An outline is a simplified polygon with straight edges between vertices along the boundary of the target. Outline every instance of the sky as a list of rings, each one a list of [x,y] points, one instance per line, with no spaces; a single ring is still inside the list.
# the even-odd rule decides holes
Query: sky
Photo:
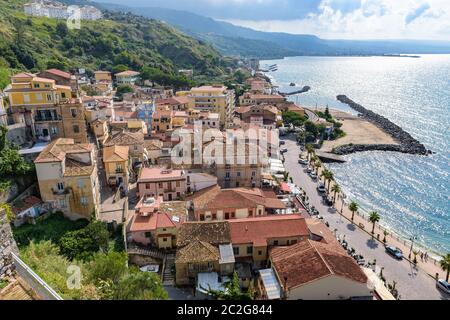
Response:
[[[313,34],[323,38],[334,39],[411,39],[434,40],[450,40],[450,0],[180,0],[96,0],[100,2],[113,2],[131,6],[155,6],[189,11],[202,15],[263,31],[284,32],[298,34]]]

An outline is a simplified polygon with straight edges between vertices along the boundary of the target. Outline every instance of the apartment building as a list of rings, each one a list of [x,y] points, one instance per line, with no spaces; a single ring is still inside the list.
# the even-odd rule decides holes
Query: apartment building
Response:
[[[248,93],[244,93],[239,99],[239,102],[240,106],[245,106],[263,104],[268,104],[277,105],[285,102],[286,98],[280,95],[274,95],[257,93],[253,93],[247,92]]]
[[[103,71],[99,70],[101,71],[95,71],[94,74],[94,82],[93,87],[95,91],[102,95],[110,95],[113,89],[113,85],[111,72],[107,71]]]
[[[31,130],[33,137],[37,140],[50,141],[59,138],[73,138],[76,143],[85,143],[88,141],[85,117],[85,110],[80,98],[72,98],[72,90],[70,86],[57,85],[55,80],[51,79],[37,77],[36,75],[28,73],[21,73],[11,77],[11,83],[5,91],[8,95],[11,107],[12,113],[20,114],[23,118],[26,124]]]
[[[189,109],[190,99],[186,96],[173,96],[175,97],[171,97],[163,99],[156,99],[155,103],[157,108],[161,108],[170,107],[168,108],[174,111],[185,111]]]
[[[156,110],[153,114],[152,121],[152,129],[157,133],[163,133],[174,130],[173,129],[173,125],[174,117],[175,112],[169,109],[158,109],[160,110]]]
[[[301,241],[309,239],[309,231],[305,219],[298,215],[274,215],[272,216],[260,217],[241,219],[234,219],[228,220],[230,227],[231,240],[236,260],[248,260],[252,261],[254,266],[259,267],[264,267],[269,257],[269,249],[272,247],[293,245]]]
[[[41,199],[45,202],[49,203],[55,210],[60,210],[67,216],[74,219],[81,218],[90,219],[92,215],[99,212],[99,207],[100,199],[98,177],[95,161],[93,144],[85,144],[75,143],[74,139],[59,138],[48,145],[39,155],[34,162],[36,167],[36,171]]]
[[[144,134],[141,132],[133,132],[121,131],[109,137],[104,144],[105,147],[120,146],[128,146],[131,160],[131,164],[134,166],[138,163],[142,163],[148,160],[147,152],[144,145]]]
[[[163,197],[164,201],[180,200],[186,195],[186,176],[184,170],[174,170],[157,167],[153,167],[151,168],[142,168],[137,184],[138,196],[141,197],[145,196],[156,197]]]
[[[282,201],[278,199],[273,191],[266,191],[259,189],[236,188],[232,189],[222,189],[216,185],[197,192],[192,196],[188,198],[192,210],[197,221],[211,221],[237,219],[253,218],[265,216],[279,212],[281,213],[286,208]]]
[[[103,148],[103,158],[104,168],[108,185],[116,187],[122,187],[126,190],[128,190],[129,178],[129,146],[121,146],[116,145],[112,146]]]
[[[59,19],[67,19],[75,12],[65,5],[57,1],[43,0],[35,0],[30,3],[24,4],[24,10],[25,14],[32,16],[45,17]],[[103,18],[102,12],[98,9],[92,6],[84,6],[79,8],[79,16],[81,20],[98,20]]]
[[[220,122],[220,126],[223,128],[227,128],[231,126],[235,107],[235,95],[234,90],[228,90],[224,85],[216,85],[212,86],[205,86],[193,88],[189,91],[190,107],[202,111],[207,111],[219,114]]]
[[[140,73],[135,71],[128,70],[126,71],[125,71],[115,74],[116,84],[119,85],[134,85],[139,79]]]
[[[79,88],[78,87],[78,83],[77,78],[73,75],[67,72],[66,72],[56,69],[52,68],[54,69],[49,69],[44,71],[37,74],[38,77],[43,78],[55,80],[55,84],[65,86],[71,87],[72,91],[72,95],[73,97],[77,97]]]
[[[244,123],[251,124],[270,130],[276,129],[277,126],[278,114],[281,113],[275,106],[269,105],[255,105],[251,106],[245,106],[236,108],[236,113],[240,120]]]

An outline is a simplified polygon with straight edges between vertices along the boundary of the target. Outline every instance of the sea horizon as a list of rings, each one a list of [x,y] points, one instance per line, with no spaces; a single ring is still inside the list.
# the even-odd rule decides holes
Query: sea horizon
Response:
[[[444,88],[449,85],[444,75],[450,74],[450,54],[416,54],[421,58],[381,56],[302,56],[260,61],[263,69],[268,65],[277,64],[278,70],[267,74],[282,93],[295,90],[289,85],[295,82],[296,88],[310,85],[311,89],[308,93],[291,96],[290,100],[302,106],[312,108],[329,108],[356,114],[354,110],[336,100],[336,95],[343,94],[366,108],[384,116],[404,129],[435,153],[429,156],[421,156],[379,151],[358,153],[345,156],[347,163],[326,165],[335,173],[336,181],[340,184],[350,200],[356,200],[365,212],[374,210],[380,213],[382,226],[405,239],[416,237],[417,246],[440,255],[450,250],[450,189],[448,163],[450,163],[450,126],[448,117],[441,117],[450,111],[450,93]]]

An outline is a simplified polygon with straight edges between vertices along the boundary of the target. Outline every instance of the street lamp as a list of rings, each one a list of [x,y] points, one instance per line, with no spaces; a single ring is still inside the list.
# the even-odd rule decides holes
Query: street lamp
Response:
[[[411,256],[413,249],[414,240],[418,239],[416,238],[418,237],[414,236],[410,238],[411,242],[410,252],[409,253],[408,257],[410,260]]]
[[[346,195],[342,193],[341,198],[342,202],[341,211],[341,215],[343,213],[344,201],[346,199]]]

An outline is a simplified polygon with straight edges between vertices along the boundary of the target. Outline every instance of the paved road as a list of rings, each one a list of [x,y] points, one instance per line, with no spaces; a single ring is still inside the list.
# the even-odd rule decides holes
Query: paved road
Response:
[[[414,268],[414,266],[405,260],[399,262],[385,253],[384,246],[380,243],[373,239],[366,233],[353,225],[333,209],[326,206],[322,203],[322,199],[316,191],[317,182],[313,181],[306,173],[306,167],[298,164],[299,148],[294,140],[286,140],[286,147],[288,151],[285,155],[285,165],[286,169],[297,185],[305,190],[309,198],[309,203],[317,208],[319,212],[329,224],[331,231],[337,229],[337,234],[345,237],[350,246],[355,248],[356,252],[363,255],[367,262],[376,259],[377,265],[385,268],[383,274],[389,284],[396,280],[398,290],[402,300],[438,300],[450,298],[436,288],[435,281],[422,270]],[[340,210],[340,203],[338,207]]]

